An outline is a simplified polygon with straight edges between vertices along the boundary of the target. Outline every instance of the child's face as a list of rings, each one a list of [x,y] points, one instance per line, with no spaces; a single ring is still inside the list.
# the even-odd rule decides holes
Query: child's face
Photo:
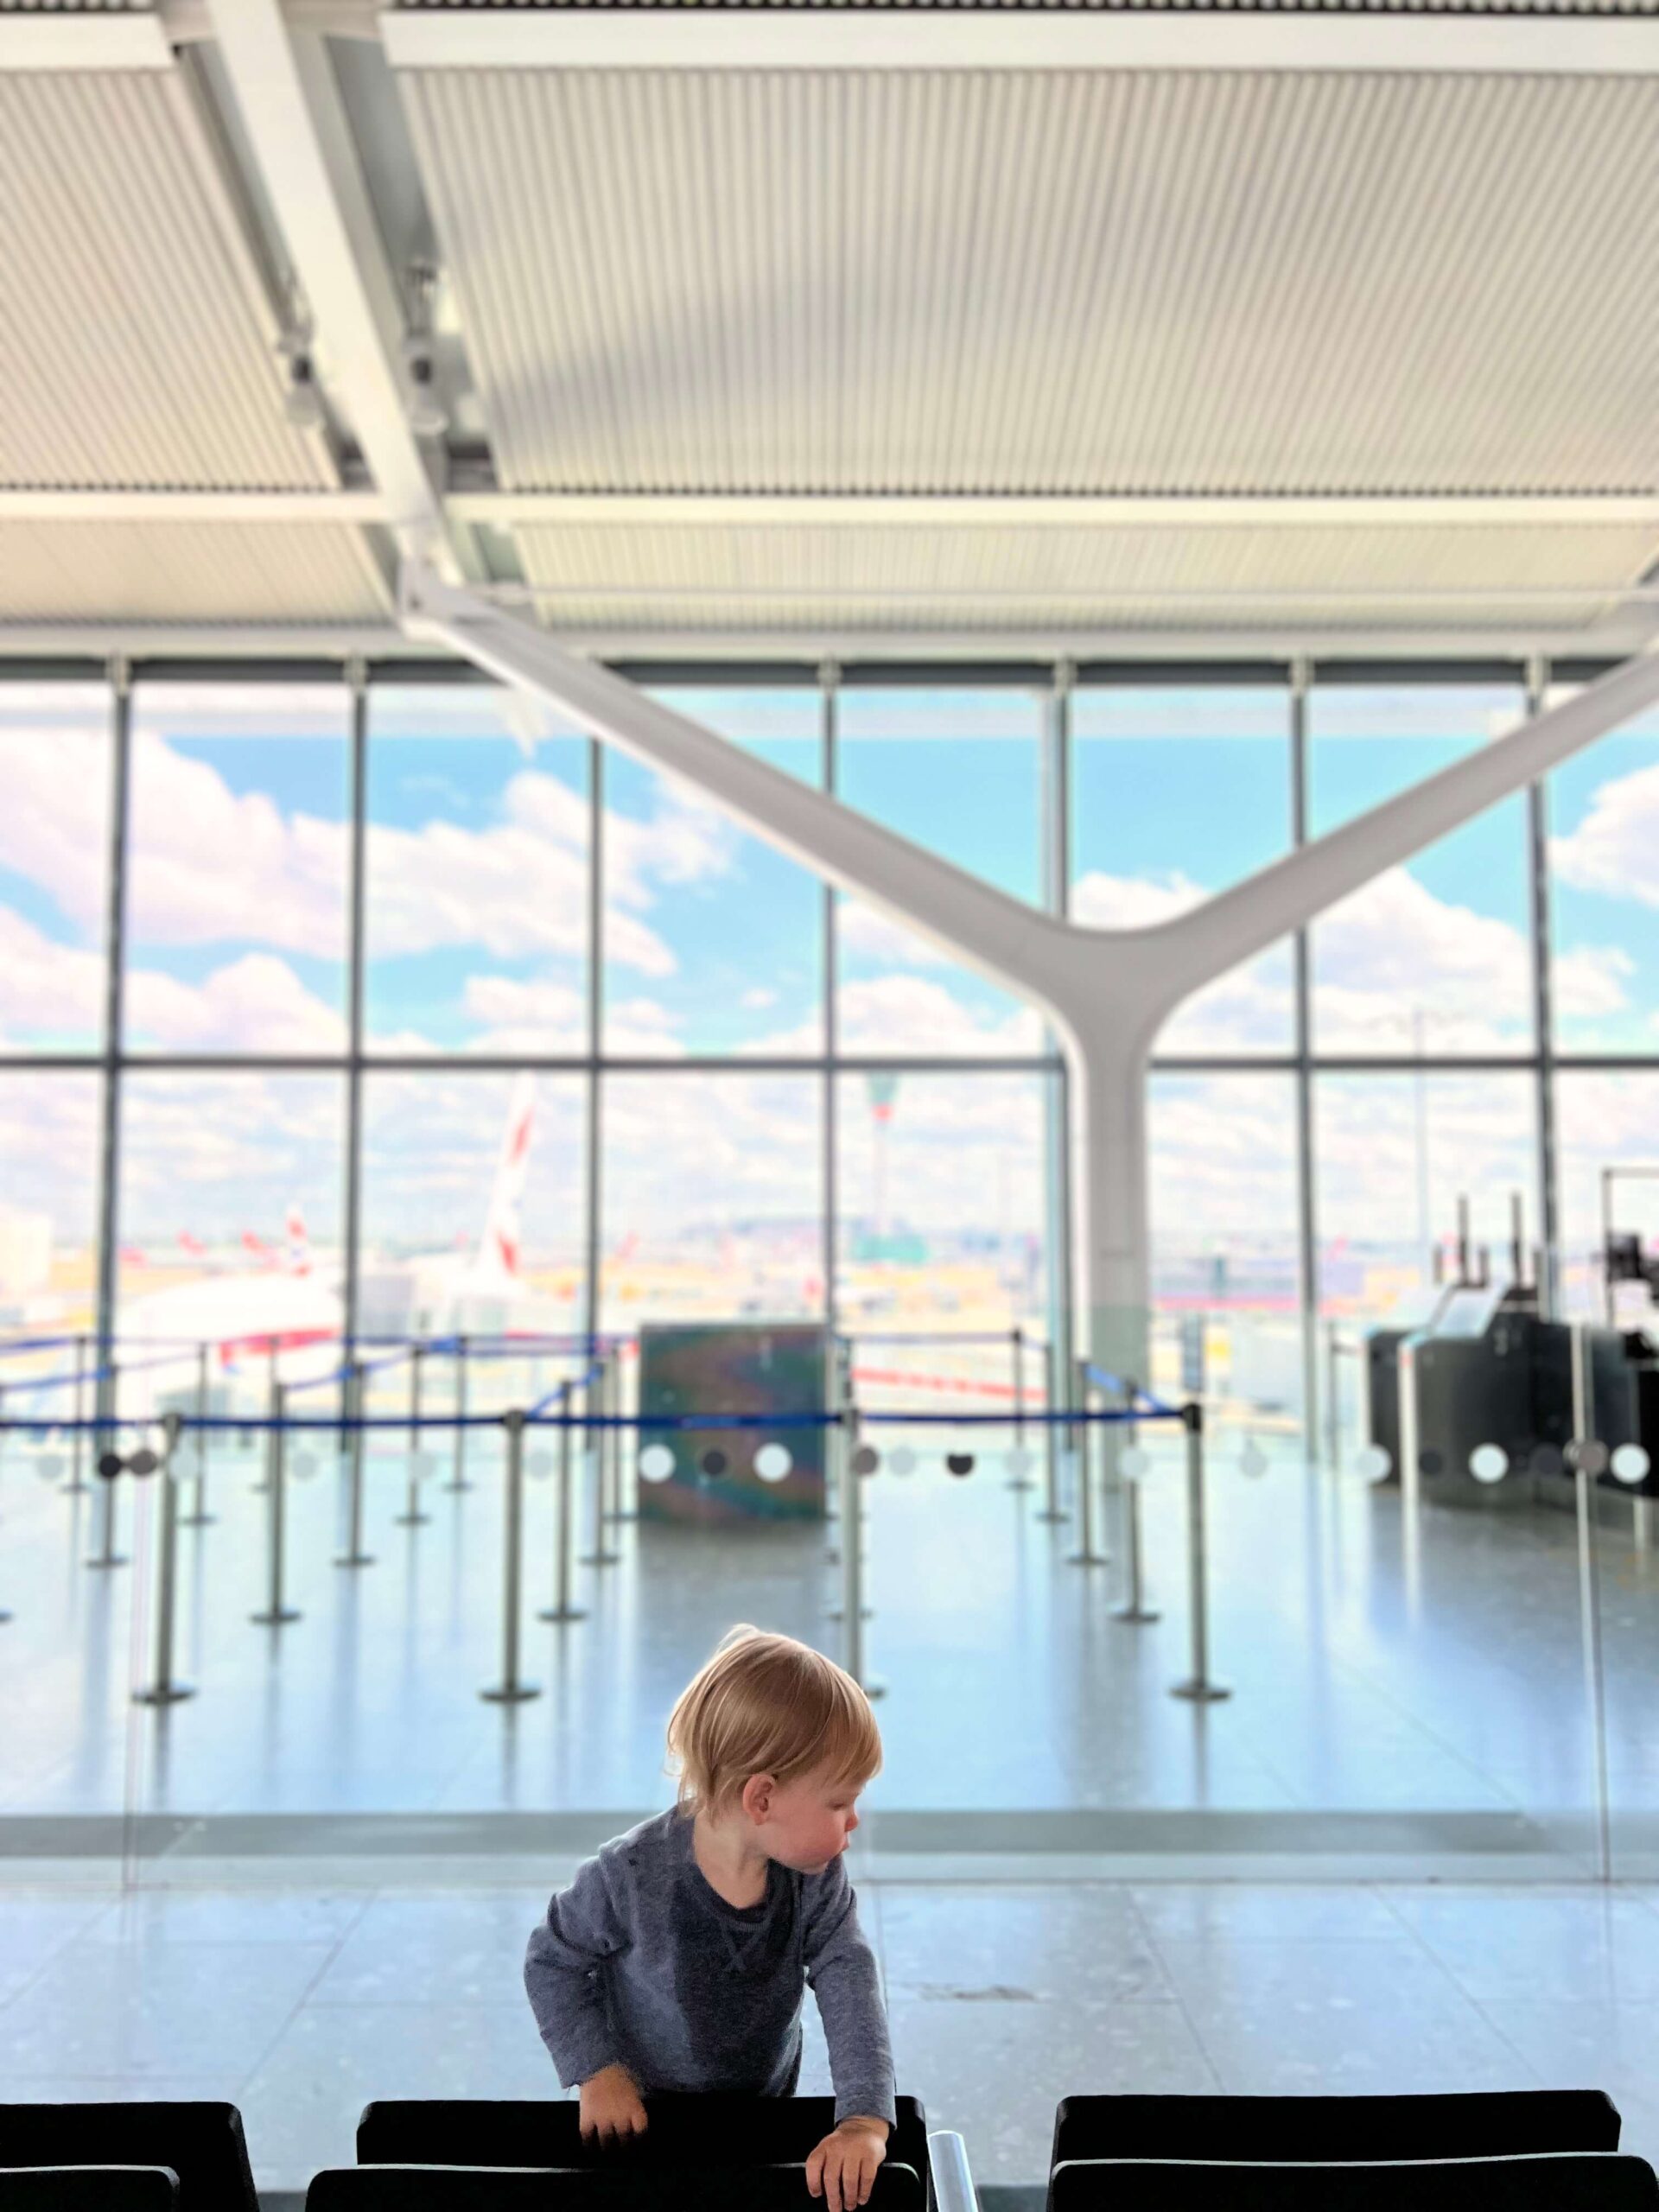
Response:
[[[855,1802],[863,1785],[820,1769],[770,1789],[761,1822],[761,1838],[769,1857],[798,1872],[808,1874],[820,1873],[842,1852],[859,1822]]]

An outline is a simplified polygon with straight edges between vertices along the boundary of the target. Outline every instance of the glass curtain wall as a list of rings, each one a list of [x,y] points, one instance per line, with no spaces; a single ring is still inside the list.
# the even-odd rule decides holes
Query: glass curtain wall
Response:
[[[530,1332],[550,1346],[665,1316],[831,1320],[853,1337],[868,1404],[917,1398],[1004,1415],[1043,1382],[1018,1345],[1048,1335],[1068,1243],[1054,1198],[1065,1074],[1042,1025],[995,988],[733,830],[701,801],[491,688],[444,671],[352,690],[336,671],[308,669],[284,681],[0,682],[0,1327],[60,1346],[144,1325],[188,1339],[248,1305],[226,1402],[250,1403],[270,1311],[289,1333]],[[1158,1045],[1150,1116],[1159,1386],[1180,1388],[1197,1320],[1211,1392],[1236,1417],[1221,1452],[1296,1445],[1335,1375],[1352,1426],[1352,1383],[1316,1325],[1374,1319],[1433,1280],[1467,1196],[1478,1242],[1506,1247],[1510,1193],[1522,1193],[1529,1242],[1553,1219],[1567,1308],[1598,1311],[1601,1170],[1650,1164],[1659,1050],[1649,835],[1658,736],[1647,726],[1610,741],[1179,1008]],[[1526,709],[1518,675],[1434,670],[1295,681],[1283,667],[1229,675],[1168,671],[1056,689],[1035,669],[813,681],[807,671],[733,671],[658,693],[766,760],[980,874],[1010,896],[1111,925],[1172,914],[1497,734]],[[905,1505],[919,1543],[954,1495],[932,1445]],[[448,1664],[468,1700],[493,1660],[455,1598]],[[1503,1783],[1528,1804],[1573,1796],[1575,1749]],[[1167,1591],[1179,1585],[1179,1516],[1153,1502],[1150,1560]],[[1659,1184],[1630,1177],[1618,1225],[1654,1235]],[[1263,1803],[1317,1787],[1306,1773],[1240,1776]],[[563,1373],[552,1352],[503,1371],[532,1395]],[[451,1803],[467,1803],[466,1715],[455,1703]],[[391,1802],[391,1755],[353,1783],[364,1803]],[[1252,1493],[1228,1485],[1216,1525],[1244,1531]],[[1247,1649],[1258,1622],[1236,1591],[1220,1614]],[[308,1786],[276,1775],[248,1782],[250,1804]],[[1058,1786],[1086,1803],[1095,1782],[1061,1764]],[[407,1754],[419,1766],[422,1706],[411,1691]],[[459,1392],[448,1370],[428,1376],[429,1406]],[[375,1402],[412,1402],[401,1370]],[[1460,1804],[1454,1776],[1421,1785]]]

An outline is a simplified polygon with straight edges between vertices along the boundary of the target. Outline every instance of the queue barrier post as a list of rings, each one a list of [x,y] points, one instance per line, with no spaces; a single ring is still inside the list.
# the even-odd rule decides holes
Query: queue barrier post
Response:
[[[270,1383],[266,1489],[268,1495],[268,1591],[266,1609],[250,1617],[257,1624],[276,1627],[301,1618],[301,1613],[285,1604],[286,1387],[275,1378]]]
[[[1188,1517],[1189,1620],[1192,1672],[1188,1678],[1172,1687],[1172,1694],[1191,1702],[1204,1704],[1221,1701],[1231,1696],[1230,1689],[1210,1680],[1207,1605],[1207,1573],[1204,1427],[1202,1405],[1193,1400],[1180,1409],[1185,1435]]]
[[[1570,1330],[1571,1380],[1573,1439],[1567,1456],[1573,1474],[1578,1551],[1582,1656],[1596,1770],[1598,1874],[1603,1884],[1612,1880],[1609,1781],[1598,1564],[1592,1481],[1602,1472],[1609,1461],[1606,1446],[1596,1439],[1590,1340],[1584,1324],[1574,1322]]]
[[[348,1522],[346,1550],[334,1560],[337,1566],[353,1569],[374,1564],[373,1555],[365,1553],[363,1545],[365,1453],[365,1362],[357,1357],[349,1365],[349,1394],[351,1431],[351,1452],[348,1478]]]
[[[584,1432],[589,1447],[585,1456],[591,1471],[592,1519],[592,1551],[582,1555],[582,1565],[601,1567],[619,1562],[621,1554],[609,1547],[607,1535],[606,1448],[602,1374],[595,1375],[591,1368],[580,1387],[584,1413]]]
[[[112,1440],[118,1432],[118,1370],[112,1351],[107,1374],[109,1387],[107,1419],[100,1409],[95,1417],[94,1440],[100,1447],[109,1439],[110,1448],[95,1451],[94,1465],[100,1479],[97,1506],[99,1516],[99,1551],[86,1564],[92,1569],[111,1569],[128,1563],[127,1557],[116,1551],[118,1510],[115,1473],[105,1474],[105,1462],[114,1458]]]
[[[180,1526],[210,1526],[216,1517],[206,1510],[205,1481],[207,1469],[207,1426],[210,1402],[210,1347],[206,1341],[198,1344],[194,1397],[194,1502],[191,1512],[177,1516]]]
[[[1059,1503],[1059,1443],[1060,1440],[1058,1377],[1062,1370],[1057,1347],[1052,1342],[1044,1346],[1046,1420],[1044,1433],[1044,1505],[1036,1517],[1046,1523],[1060,1523],[1069,1517]]]
[[[397,1525],[413,1528],[428,1523],[431,1517],[420,1508],[418,1465],[421,1449],[421,1421],[423,1394],[423,1375],[425,1344],[417,1342],[410,1346],[408,1447],[409,1463],[404,1512],[397,1517]]]
[[[572,1588],[572,1562],[574,1548],[575,1497],[573,1475],[573,1425],[570,1404],[572,1391],[569,1386],[562,1395],[557,1464],[557,1492],[556,1501],[555,1599],[551,1606],[542,1611],[539,1617],[545,1623],[570,1623],[585,1618],[584,1611],[574,1604]]]
[[[152,1681],[134,1692],[135,1702],[162,1707],[187,1700],[196,1694],[193,1688],[174,1679],[177,1535],[181,1517],[177,1511],[178,1490],[184,1475],[175,1465],[183,1423],[179,1414],[171,1411],[163,1418],[164,1442],[159,1472],[161,1483],[161,1525],[157,1566],[156,1617]]]
[[[486,1701],[512,1705],[539,1696],[539,1686],[524,1681],[519,1675],[520,1629],[522,1605],[522,1555],[524,1412],[515,1408],[502,1417],[506,1435],[505,1474],[506,1491],[504,1522],[503,1651],[502,1681],[479,1694]]]
[[[451,1478],[443,1487],[450,1493],[464,1492],[474,1487],[465,1473],[465,1450],[468,1403],[468,1341],[464,1332],[453,1338],[452,1350],[454,1363],[454,1391],[456,1418]]]
[[[1096,1424],[1090,1418],[1096,1408],[1097,1393],[1086,1357],[1077,1360],[1077,1395],[1082,1415],[1077,1458],[1079,1549],[1071,1556],[1071,1563],[1087,1567],[1109,1564],[1109,1555],[1097,1548],[1096,1538],[1095,1458],[1094,1435]]]

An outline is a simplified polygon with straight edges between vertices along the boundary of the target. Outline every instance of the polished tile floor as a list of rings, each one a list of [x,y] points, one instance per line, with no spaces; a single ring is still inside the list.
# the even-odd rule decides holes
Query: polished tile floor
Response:
[[[1045,2175],[1054,2101],[1065,2091],[1319,2093],[1595,2085],[1608,2089],[1624,2114],[1627,2146],[1659,2156],[1659,2098],[1650,2058],[1659,2028],[1659,1891],[1071,1883],[948,1885],[861,1880],[861,1910],[882,1963],[901,2084],[924,2097],[932,2122],[962,2130],[982,2182],[1032,2185]],[[240,2105],[260,2186],[296,2190],[321,2164],[349,2162],[358,2112],[372,2096],[537,2096],[558,2093],[521,1992],[524,1941],[561,1868],[540,1884],[466,1889],[79,1891],[0,1888],[0,2101],[216,2095]],[[829,2087],[822,2044],[809,2005],[808,2089]]]

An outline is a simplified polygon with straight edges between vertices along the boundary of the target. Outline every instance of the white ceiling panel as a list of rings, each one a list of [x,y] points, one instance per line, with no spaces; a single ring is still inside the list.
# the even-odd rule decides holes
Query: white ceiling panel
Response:
[[[298,489],[336,481],[320,442],[291,429],[283,416],[283,378],[254,276],[181,83],[171,71],[0,75],[0,208],[4,209],[5,247],[0,253],[0,486]]]
[[[1281,527],[1194,529],[1162,525],[1111,529],[987,526],[633,526],[596,524],[518,530],[519,556],[550,624],[586,628],[957,629],[1249,626],[1395,624],[1586,627],[1607,613],[1638,574],[1653,541],[1650,530]]]
[[[920,492],[1625,492],[1659,485],[1659,79],[1166,73],[426,69],[403,73],[412,129],[452,275],[502,485],[514,488]]]
[[[359,530],[338,525],[137,523],[0,523],[0,645],[6,624],[75,622],[347,622],[383,619],[387,612],[386,591]]]

